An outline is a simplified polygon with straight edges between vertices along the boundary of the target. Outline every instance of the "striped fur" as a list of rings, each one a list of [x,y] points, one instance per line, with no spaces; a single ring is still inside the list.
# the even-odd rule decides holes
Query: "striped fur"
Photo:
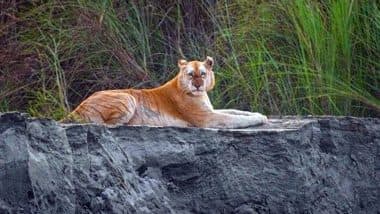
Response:
[[[82,122],[92,122],[102,124],[117,124],[140,125],[167,126],[225,128],[234,128],[243,127],[260,124],[266,122],[267,118],[262,114],[230,109],[226,110],[214,110],[206,92],[211,90],[215,84],[215,78],[212,68],[214,63],[212,57],[208,57],[203,61],[193,61],[179,60],[178,64],[179,72],[176,77],[166,83],[158,88],[137,90],[133,89],[108,90],[96,92],[85,100],[71,113],[61,122],[75,121]]]

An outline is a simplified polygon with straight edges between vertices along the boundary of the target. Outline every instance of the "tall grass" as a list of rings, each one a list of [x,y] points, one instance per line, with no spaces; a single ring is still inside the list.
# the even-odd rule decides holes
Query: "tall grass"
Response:
[[[376,61],[380,55],[372,51],[373,56],[368,56],[368,51],[358,50],[363,43],[379,50],[373,37],[379,37],[379,32],[374,25],[379,25],[378,19],[379,13],[378,8],[374,2],[365,3],[360,1],[315,1],[297,0],[295,1],[280,1],[255,5],[250,1],[239,1],[237,5],[219,6],[224,12],[223,18],[227,17],[227,23],[220,22],[222,26],[229,26],[223,30],[229,32],[224,44],[232,47],[222,56],[230,61],[231,68],[224,67],[223,73],[229,73],[227,85],[233,85],[237,88],[230,87],[224,93],[230,101],[236,96],[238,101],[229,103],[229,106],[242,106],[240,102],[249,103],[251,110],[257,109],[274,114],[322,114],[345,115],[368,115],[368,109],[379,112],[379,65]],[[234,10],[241,15],[231,24],[230,15]],[[363,33],[363,26],[367,26],[367,35],[363,37],[357,34]],[[243,92],[242,98],[235,95]],[[373,17],[366,16],[371,13]],[[241,20],[240,16],[247,18]],[[221,37],[226,37],[224,32]],[[361,40],[366,37],[371,39]]]
[[[210,1],[151,1],[69,0],[61,1],[49,0],[28,2],[11,0],[0,5],[2,13],[0,17],[0,67],[0,110],[25,110],[33,115],[60,118],[93,92],[105,89],[134,87],[138,88],[159,86],[177,73],[177,58],[202,59],[208,54],[216,59],[217,86],[210,95],[217,108],[230,107],[263,112],[267,114],[320,114],[370,116],[379,116],[380,106],[380,7],[373,1],[343,0],[309,1],[304,0],[264,1],[239,0],[231,2],[226,0]]]

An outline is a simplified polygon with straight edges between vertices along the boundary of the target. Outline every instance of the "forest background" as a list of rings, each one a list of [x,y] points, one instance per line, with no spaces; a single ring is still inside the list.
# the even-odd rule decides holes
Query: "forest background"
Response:
[[[331,115],[380,116],[380,5],[378,0],[195,0],[46,0],[1,0],[0,5],[0,111],[18,110],[27,112],[34,116],[60,119],[94,91],[121,88],[148,88],[158,86],[175,76],[178,70],[176,61],[181,58],[203,60],[208,55],[214,57],[217,82],[216,88],[209,94],[214,105],[219,108],[233,108],[256,111],[271,115]]]

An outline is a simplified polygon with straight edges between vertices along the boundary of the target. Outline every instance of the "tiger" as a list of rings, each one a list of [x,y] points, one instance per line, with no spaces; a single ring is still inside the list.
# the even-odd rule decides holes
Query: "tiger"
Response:
[[[128,89],[106,90],[96,92],[83,101],[64,119],[60,122],[80,122],[113,125],[123,124],[128,125],[167,126],[211,128],[241,128],[268,123],[267,117],[261,113],[237,110],[235,109],[215,109],[211,103],[207,93],[213,89],[215,85],[215,77],[213,69],[214,61],[212,57],[207,56],[205,60],[201,61],[194,60],[190,61],[183,59],[178,60],[178,67],[179,71],[176,76],[159,87],[148,89]]]

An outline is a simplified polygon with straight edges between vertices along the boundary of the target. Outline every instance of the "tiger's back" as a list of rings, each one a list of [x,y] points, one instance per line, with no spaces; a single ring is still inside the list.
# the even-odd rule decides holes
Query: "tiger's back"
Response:
[[[123,90],[109,90],[96,92],[80,104],[69,116],[76,121],[85,122],[92,122],[102,124],[116,124],[139,125],[166,126],[174,125],[181,126],[192,126],[183,119],[181,114],[173,104],[171,100],[167,98],[165,92],[157,89],[144,89],[140,90],[130,89],[125,89]]]
[[[96,92],[86,99],[68,116],[68,120],[74,121],[85,122],[89,122],[110,124],[114,124],[119,123],[123,120],[129,120],[134,113],[136,106],[135,98],[127,94],[123,93],[119,90],[109,90],[103,91]]]

